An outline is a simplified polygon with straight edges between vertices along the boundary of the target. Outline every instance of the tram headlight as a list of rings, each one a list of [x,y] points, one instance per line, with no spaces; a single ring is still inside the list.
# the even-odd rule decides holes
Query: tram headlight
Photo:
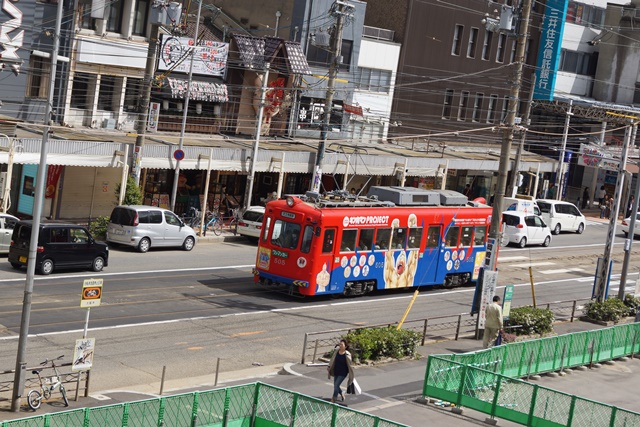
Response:
[[[295,201],[293,197],[292,196],[288,196],[286,199],[287,206],[292,207],[294,206]]]

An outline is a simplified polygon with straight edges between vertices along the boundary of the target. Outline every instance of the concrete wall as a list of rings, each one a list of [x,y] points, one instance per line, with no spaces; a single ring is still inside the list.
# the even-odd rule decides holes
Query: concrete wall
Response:
[[[116,185],[120,183],[122,170],[118,168],[108,168],[76,167],[68,166],[64,168],[62,188],[63,188],[58,204],[59,208],[59,214],[56,219],[67,219],[92,218],[104,215],[110,215],[113,208],[118,203],[115,195]]]

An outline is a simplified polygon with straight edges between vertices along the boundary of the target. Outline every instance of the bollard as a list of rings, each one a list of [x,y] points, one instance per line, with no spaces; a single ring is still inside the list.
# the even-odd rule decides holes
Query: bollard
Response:
[[[566,344],[564,344],[563,347],[560,364],[560,374],[563,375],[564,375],[564,360],[566,353]]]
[[[459,335],[461,324],[461,319],[462,315],[460,313],[458,316],[457,329],[456,327],[455,340],[457,341],[459,337]]]
[[[593,359],[594,349],[595,343],[593,339],[591,342],[591,344],[589,350],[590,355],[589,368],[592,369],[593,367]]]
[[[220,359],[218,356],[217,360],[216,369],[215,375],[214,386],[217,386],[218,382],[219,369],[220,363]]]
[[[85,390],[84,397],[89,397],[89,393],[90,377],[91,370],[87,370],[89,371],[86,371]]]
[[[318,338],[317,340],[316,338],[315,343],[314,350],[313,354],[312,363],[315,363],[316,359],[317,353],[319,342]]]
[[[574,300],[573,302],[572,311],[571,315],[570,322],[574,322],[575,317],[575,313],[577,306],[577,300]]]
[[[164,365],[162,371],[162,375],[161,379],[160,390],[159,395],[162,396],[163,392],[165,377],[166,369],[166,365]]]
[[[528,365],[527,374],[527,381],[529,381],[530,377],[531,368],[533,361],[534,354],[533,351],[531,351]]]
[[[306,349],[308,337],[309,333],[305,333],[303,344],[302,356],[301,360],[301,364],[304,364],[305,362]]]
[[[634,335],[631,352],[631,359],[633,359],[635,355],[636,342],[637,336],[637,330],[634,334]]]
[[[425,319],[424,324],[422,339],[421,345],[424,346],[425,344],[427,329],[428,323],[428,319]]]

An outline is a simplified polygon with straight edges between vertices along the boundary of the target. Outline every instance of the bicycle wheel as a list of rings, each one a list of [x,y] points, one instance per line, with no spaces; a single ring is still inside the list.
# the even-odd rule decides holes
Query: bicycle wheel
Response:
[[[68,407],[69,405],[68,399],[67,397],[66,390],[62,384],[60,386],[60,391],[62,395],[65,406]]]
[[[222,220],[218,219],[212,225],[213,231],[216,236],[220,236],[222,233]]]
[[[31,390],[28,394],[27,401],[28,405],[32,410],[36,411],[41,405],[41,403],[42,397],[40,392],[36,390]]]

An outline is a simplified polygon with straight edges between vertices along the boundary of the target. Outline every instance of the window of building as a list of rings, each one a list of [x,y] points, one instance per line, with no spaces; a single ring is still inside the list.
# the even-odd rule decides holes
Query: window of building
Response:
[[[331,53],[324,49],[309,44],[307,59],[310,65],[314,66],[327,67],[328,69],[331,59]],[[340,54],[343,59],[341,64],[339,64],[339,70],[344,71],[349,71],[351,61],[353,45],[353,41],[343,39]]]
[[[122,24],[122,12],[123,4],[122,0],[113,0],[108,2],[107,11],[106,30],[110,32],[120,33]]]
[[[392,72],[389,70],[373,69],[369,68],[359,67],[356,72],[356,89],[375,92],[388,93],[390,89]]]
[[[531,38],[528,38],[525,47],[524,62],[525,64],[530,62],[529,59],[529,55],[532,42]]]
[[[298,114],[298,124],[301,129],[320,129],[322,124],[324,123],[325,109],[325,100],[308,97],[302,97],[300,103],[300,108]],[[330,120],[330,127],[333,129],[342,129],[342,101],[336,100],[334,98],[333,105],[334,107],[331,113]]]
[[[98,97],[98,104],[97,106],[99,110],[112,111],[116,110],[114,104],[116,81],[116,76],[111,76],[105,75],[101,76],[99,92]]]
[[[445,93],[442,116],[443,119],[449,119],[451,115],[451,111],[453,99],[454,91],[450,89],[447,89]]]
[[[604,25],[604,21],[605,9],[592,5],[571,1],[569,1],[566,18],[566,22],[569,22],[584,26],[600,28]]]
[[[504,123],[506,119],[507,115],[509,101],[509,97],[504,95],[503,100],[501,113],[500,122],[503,123]]]
[[[147,20],[149,4],[149,0],[137,0],[135,2],[134,19],[132,29],[132,35],[144,36],[146,32]]]
[[[559,70],[572,73],[584,75],[595,76],[597,61],[597,53],[593,53],[579,52],[562,49],[560,59]]]
[[[30,60],[29,75],[28,79],[27,96],[34,98],[48,98],[48,91],[50,76],[50,60],[37,56],[31,55]]]
[[[452,55],[458,56],[460,55],[462,39],[464,29],[464,25],[456,25],[454,31],[453,41],[452,46]]]
[[[498,96],[496,95],[491,95],[489,101],[488,100],[487,116],[487,120],[486,118],[487,123],[494,123],[495,117],[494,117],[496,105],[497,104]]]
[[[517,40],[513,40],[511,45],[511,49],[509,63],[514,63],[516,59]]]
[[[123,111],[128,112],[136,112],[139,104],[139,101],[142,95],[141,90],[143,80],[138,78],[133,78],[129,77],[126,81],[125,94],[124,104],[123,107]]]
[[[91,10],[92,0],[78,0],[78,7],[77,11],[79,24],[81,28],[86,29],[95,30],[95,19],[91,17]]]
[[[76,73],[73,79],[72,92],[71,97],[70,104],[72,108],[87,109],[88,107],[88,98],[89,84],[92,78],[91,74],[80,73]]]
[[[501,33],[498,37],[498,43],[496,57],[496,62],[503,63],[505,54],[507,39],[506,35]]]
[[[483,43],[482,52],[482,57],[481,55],[482,60],[489,60],[493,33],[489,31],[485,30],[485,34]]]
[[[475,122],[479,122],[482,108],[483,98],[484,97],[483,93],[476,93],[475,100],[474,98],[474,103],[472,115],[472,121]]]
[[[458,112],[458,116],[457,119],[461,121],[465,121],[466,119],[468,104],[469,96],[469,92],[467,91],[462,91],[460,96]]]
[[[479,29],[478,28],[474,28],[472,27],[470,31],[468,47],[467,52],[467,57],[470,58],[475,58],[477,41]]]

